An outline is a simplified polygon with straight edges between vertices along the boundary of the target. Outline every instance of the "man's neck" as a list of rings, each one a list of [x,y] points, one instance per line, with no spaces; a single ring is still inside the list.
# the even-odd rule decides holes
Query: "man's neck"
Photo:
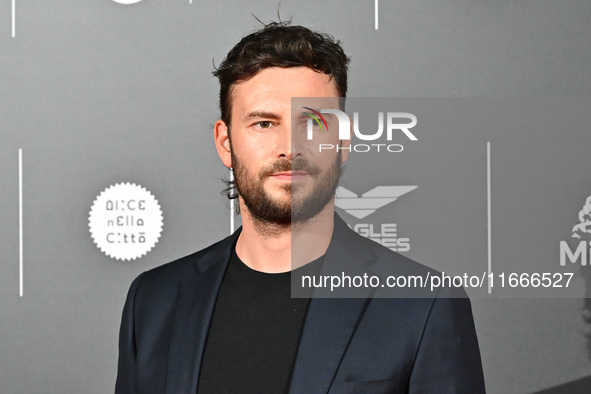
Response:
[[[304,265],[324,255],[332,238],[334,226],[334,201],[331,201],[318,215],[302,224],[294,223],[290,226],[269,225],[263,228],[261,223],[256,223],[242,202],[240,207],[242,214],[242,229],[236,245],[236,251],[241,260],[249,267],[260,272],[272,273],[287,272]]]

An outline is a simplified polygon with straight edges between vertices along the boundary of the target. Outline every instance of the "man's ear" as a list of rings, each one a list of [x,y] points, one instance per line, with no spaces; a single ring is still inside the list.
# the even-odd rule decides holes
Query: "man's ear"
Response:
[[[231,147],[229,134],[229,130],[227,126],[223,120],[217,120],[214,126],[214,139],[216,148],[219,156],[223,164],[228,168],[232,168],[231,151]]]

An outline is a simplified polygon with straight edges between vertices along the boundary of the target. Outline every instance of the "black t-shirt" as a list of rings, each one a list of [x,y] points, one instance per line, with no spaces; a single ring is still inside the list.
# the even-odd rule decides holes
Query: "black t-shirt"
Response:
[[[291,272],[271,274],[252,270],[241,261],[234,250],[220,288],[203,357],[198,390],[198,394],[221,393],[284,393],[288,392],[299,342],[310,298],[291,298]],[[319,271],[323,259],[322,257],[297,270],[314,273]]]

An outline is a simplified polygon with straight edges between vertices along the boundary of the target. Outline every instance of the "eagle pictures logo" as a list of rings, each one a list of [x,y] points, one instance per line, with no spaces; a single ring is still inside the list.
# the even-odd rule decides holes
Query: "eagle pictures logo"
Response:
[[[336,207],[359,219],[363,219],[374,213],[378,210],[385,207],[402,196],[418,188],[414,186],[378,186],[363,194],[361,196],[341,186],[337,187],[335,203]],[[406,252],[410,251],[410,239],[407,237],[400,237],[398,233],[398,225],[395,223],[381,223],[380,225],[373,223],[357,223],[351,228],[361,235],[385,246],[396,252]]]

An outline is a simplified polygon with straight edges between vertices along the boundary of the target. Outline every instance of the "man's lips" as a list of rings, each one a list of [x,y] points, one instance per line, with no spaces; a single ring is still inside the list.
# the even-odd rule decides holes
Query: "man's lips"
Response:
[[[269,175],[275,179],[282,180],[287,180],[300,179],[308,175],[308,173],[304,171],[286,171],[282,172],[279,172]]]

